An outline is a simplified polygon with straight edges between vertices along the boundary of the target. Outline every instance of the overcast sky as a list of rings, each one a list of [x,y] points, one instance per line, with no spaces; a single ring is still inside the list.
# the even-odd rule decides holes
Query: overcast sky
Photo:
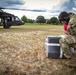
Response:
[[[14,10],[4,10],[4,11],[17,15],[15,16],[19,16],[20,19],[24,14],[27,18],[36,19],[37,17],[37,16],[41,15],[45,17],[47,19],[52,18],[50,17],[56,16],[57,17],[61,11],[76,12],[76,0],[0,0],[0,7],[12,8],[23,9],[28,9],[29,11]],[[33,11],[30,11],[31,10]]]

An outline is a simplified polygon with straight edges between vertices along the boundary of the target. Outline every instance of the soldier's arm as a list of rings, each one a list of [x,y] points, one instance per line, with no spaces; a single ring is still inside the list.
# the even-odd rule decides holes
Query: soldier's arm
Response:
[[[68,31],[64,31],[65,34],[68,35]]]

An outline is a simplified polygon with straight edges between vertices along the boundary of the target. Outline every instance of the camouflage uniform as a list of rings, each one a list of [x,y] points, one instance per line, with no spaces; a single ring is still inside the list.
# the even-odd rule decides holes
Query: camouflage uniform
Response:
[[[59,41],[61,46],[61,48],[64,53],[65,54],[69,56],[71,56],[70,47],[76,48],[76,15],[72,15],[71,17],[68,25],[69,25],[68,30],[67,30],[69,34],[68,35],[67,34],[65,38],[61,38]]]

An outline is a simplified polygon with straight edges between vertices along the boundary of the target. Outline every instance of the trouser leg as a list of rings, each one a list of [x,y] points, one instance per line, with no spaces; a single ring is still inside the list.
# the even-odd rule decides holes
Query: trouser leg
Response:
[[[64,38],[60,39],[60,46],[64,54],[67,54],[65,55],[71,56],[70,49],[69,45],[67,44],[66,43],[64,39],[62,39]]]

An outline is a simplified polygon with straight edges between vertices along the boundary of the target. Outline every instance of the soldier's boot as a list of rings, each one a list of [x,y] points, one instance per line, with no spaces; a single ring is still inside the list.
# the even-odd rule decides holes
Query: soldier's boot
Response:
[[[67,59],[71,59],[71,56],[64,54],[65,58]]]
[[[62,59],[71,59],[71,56],[69,56],[65,54],[63,54]]]

